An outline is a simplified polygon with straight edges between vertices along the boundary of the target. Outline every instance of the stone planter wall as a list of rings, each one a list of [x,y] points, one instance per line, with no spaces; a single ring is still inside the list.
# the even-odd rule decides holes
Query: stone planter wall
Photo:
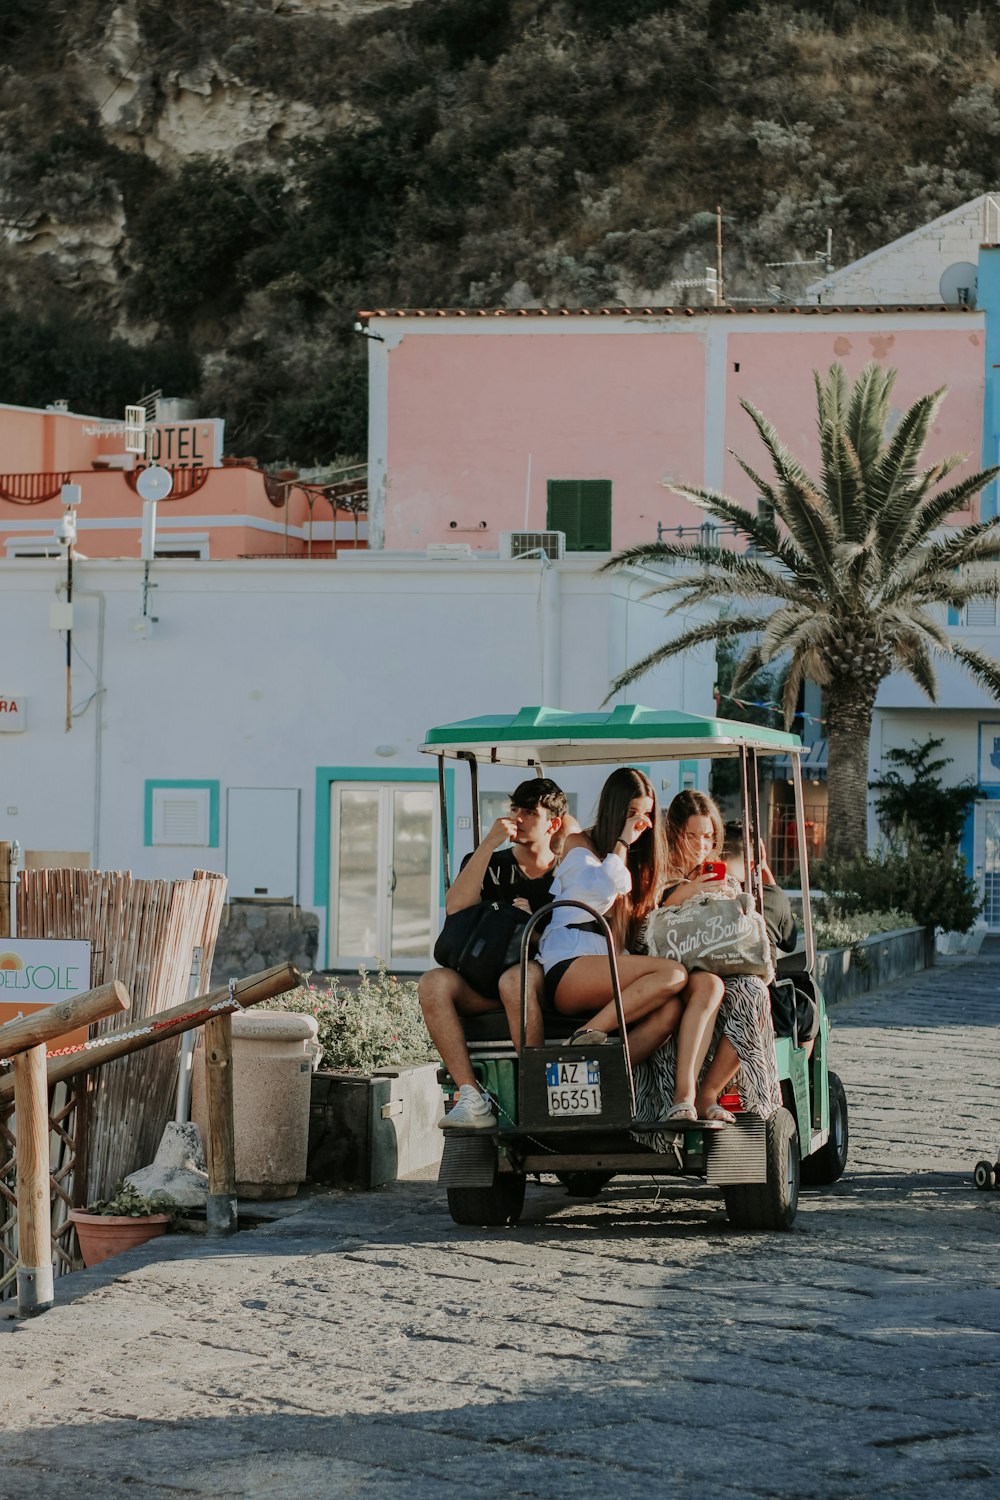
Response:
[[[926,968],[934,962],[933,936],[924,927],[915,927],[869,936],[853,946],[864,955],[859,959],[851,947],[823,950],[817,954],[817,978],[828,1006],[880,987]]]
[[[309,1180],[328,1185],[366,1189],[381,1186],[408,1175],[438,1167],[444,1139],[437,1123],[443,1111],[441,1088],[437,1081],[438,1064],[430,1063],[414,1067],[382,1069],[371,1076],[320,1070],[312,1075],[308,1165]]]
[[[239,979],[284,962],[291,962],[304,972],[316,968],[319,922],[316,914],[287,903],[230,902],[224,908],[213,963],[211,984],[216,987],[226,984],[230,976]]]

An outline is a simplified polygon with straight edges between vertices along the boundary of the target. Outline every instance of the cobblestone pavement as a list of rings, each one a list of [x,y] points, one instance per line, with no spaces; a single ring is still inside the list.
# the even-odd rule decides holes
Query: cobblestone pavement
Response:
[[[86,1496],[366,1497],[679,1497],[905,1497],[994,1500],[1000,1490],[997,1419],[1000,1390],[1000,1193],[977,1193],[970,1184],[975,1159],[994,1155],[1000,1130],[1000,961],[962,959],[835,1011],[834,1062],[848,1089],[853,1139],[849,1172],[834,1188],[806,1193],[791,1234],[754,1236],[729,1231],[718,1198],[706,1189],[613,1184],[595,1203],[572,1203],[558,1186],[530,1187],[525,1222],[515,1232],[460,1229],[451,1224],[434,1183],[412,1182],[379,1193],[312,1197],[297,1214],[221,1245],[180,1236],[57,1284],[58,1307],[30,1324],[0,1323],[3,1381],[0,1487],[1,1500]]]

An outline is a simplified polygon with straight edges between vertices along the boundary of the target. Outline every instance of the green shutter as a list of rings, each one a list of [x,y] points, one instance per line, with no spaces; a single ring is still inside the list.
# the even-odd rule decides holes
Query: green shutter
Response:
[[[547,529],[563,531],[566,535],[566,551],[585,551],[606,552],[611,550],[611,480],[549,480],[547,488]]]

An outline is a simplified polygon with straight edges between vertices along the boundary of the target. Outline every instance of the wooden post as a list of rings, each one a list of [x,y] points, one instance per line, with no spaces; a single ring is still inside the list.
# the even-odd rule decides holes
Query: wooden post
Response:
[[[33,1316],[51,1307],[54,1300],[53,1267],[52,1262],[48,1100],[45,1044],[40,1044],[15,1056],[13,1062],[15,1086],[18,1253],[17,1280],[18,1315],[22,1317]]]
[[[12,869],[12,847],[9,841],[0,841],[0,938],[12,937],[12,903],[11,899]]]
[[[208,1020],[204,1026],[206,1099],[208,1130],[205,1144],[208,1178],[206,1209],[208,1233],[214,1235],[232,1234],[237,1228],[232,1056],[232,1026],[230,1013],[225,1013]]]

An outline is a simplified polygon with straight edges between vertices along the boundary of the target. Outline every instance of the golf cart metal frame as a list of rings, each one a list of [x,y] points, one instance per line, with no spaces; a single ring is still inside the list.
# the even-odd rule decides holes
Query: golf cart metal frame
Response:
[[[521,939],[521,1055],[508,1038],[480,1037],[484,1027],[471,1018],[464,1027],[476,1079],[494,1101],[498,1119],[494,1130],[447,1130],[439,1181],[447,1188],[450,1214],[457,1223],[500,1225],[519,1219],[527,1175],[554,1172],[573,1194],[590,1197],[613,1176],[623,1174],[696,1176],[721,1189],[731,1225],[745,1229],[787,1229],[796,1218],[800,1181],[819,1186],[841,1176],[847,1156],[847,1109],[842,1086],[828,1068],[829,1020],[815,980],[815,946],[810,905],[801,756],[805,749],[797,735],[713,717],[624,706],[605,713],[578,714],[544,708],[525,708],[515,715],[478,718],[430,729],[421,750],[438,758],[445,885],[451,884],[444,762],[463,759],[470,771],[474,846],[480,842],[478,765],[506,765],[546,775],[553,768],[663,762],[700,758],[737,758],[739,763],[746,868],[754,871],[753,893],[758,910],[763,904],[759,779],[760,761],[783,756],[792,776],[802,893],[804,949],[780,961],[778,979],[810,985],[820,1017],[811,1056],[794,1035],[775,1039],[784,1105],[769,1121],[741,1112],[736,1125],[637,1121],[635,1087],[613,942],[606,922],[582,902],[554,903],[531,916]],[[531,933],[557,903],[579,906],[602,927],[607,942],[612,994],[619,1016],[618,1037],[585,1055],[565,1044],[573,1024],[547,1013],[545,1041],[542,1047],[526,1048],[526,982]],[[596,1076],[599,1116],[584,1114],[552,1122],[552,1080],[568,1077],[581,1084]],[[668,1130],[671,1149],[655,1153],[642,1145],[641,1135]]]

